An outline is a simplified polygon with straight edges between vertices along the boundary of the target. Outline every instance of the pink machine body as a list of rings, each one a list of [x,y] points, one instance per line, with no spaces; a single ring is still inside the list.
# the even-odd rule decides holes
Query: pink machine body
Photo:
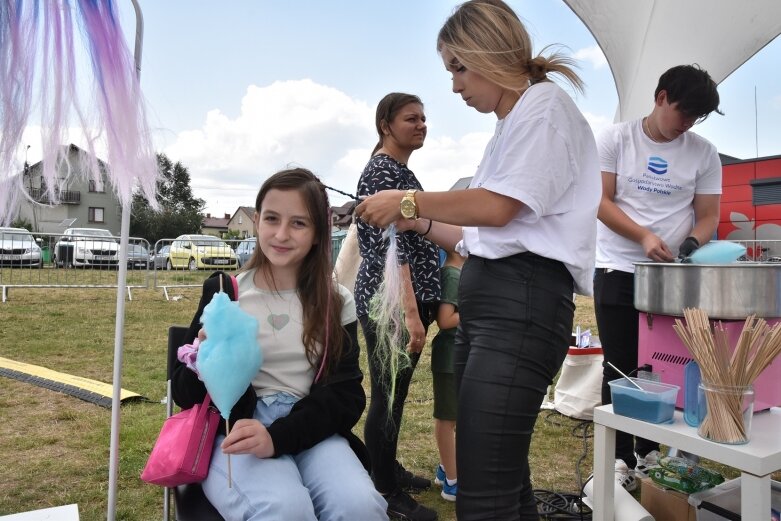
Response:
[[[676,317],[640,312],[639,324],[638,355],[639,366],[650,365],[653,372],[659,374],[662,382],[677,385],[684,389],[684,367],[692,358],[688,350],[678,337],[673,328]],[[755,397],[754,410],[759,411],[781,405],[781,357],[778,357],[758,378],[754,384]],[[730,344],[734,349],[744,324],[744,320],[711,320],[712,323],[721,322],[728,332]],[[684,393],[679,391],[676,402],[676,407],[683,408]],[[770,318],[766,321],[771,326],[781,320],[780,318]]]

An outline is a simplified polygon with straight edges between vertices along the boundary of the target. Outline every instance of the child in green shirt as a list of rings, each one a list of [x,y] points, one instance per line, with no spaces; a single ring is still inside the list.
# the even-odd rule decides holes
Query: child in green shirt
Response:
[[[456,501],[457,477],[455,451],[455,430],[457,411],[457,395],[454,370],[454,348],[456,331],[459,322],[458,301],[458,288],[461,270],[464,260],[457,252],[448,251],[445,262],[441,269],[441,299],[436,318],[439,330],[432,343],[431,367],[433,379],[434,399],[434,424],[435,436],[440,456],[440,463],[436,470],[435,483],[442,485],[441,497],[449,501]]]

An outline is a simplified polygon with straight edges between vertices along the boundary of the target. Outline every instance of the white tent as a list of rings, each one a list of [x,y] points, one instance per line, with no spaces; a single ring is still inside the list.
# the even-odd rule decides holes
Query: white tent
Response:
[[[781,33],[781,0],[752,0],[743,2],[725,0],[563,0],[589,29],[606,57],[614,77],[619,101],[615,121],[624,121],[638,118],[650,112],[654,92],[659,76],[667,69],[675,65],[698,63],[718,84]]]

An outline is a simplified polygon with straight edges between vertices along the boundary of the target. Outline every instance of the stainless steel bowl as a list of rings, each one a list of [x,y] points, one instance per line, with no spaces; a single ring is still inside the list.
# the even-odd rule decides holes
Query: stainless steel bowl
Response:
[[[765,318],[781,318],[781,263],[757,263],[743,262],[721,265],[705,265],[670,263],[648,263],[635,263],[635,291],[634,302],[637,309],[644,312],[663,315],[682,316],[684,308],[694,307],[703,309],[713,319],[743,319],[752,314]]]

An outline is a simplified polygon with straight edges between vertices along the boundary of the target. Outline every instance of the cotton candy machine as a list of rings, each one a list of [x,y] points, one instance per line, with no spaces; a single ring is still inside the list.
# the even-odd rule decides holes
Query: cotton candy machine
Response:
[[[673,263],[635,263],[635,306],[640,312],[638,350],[639,366],[650,365],[653,371],[661,375],[661,382],[684,386],[684,366],[692,357],[673,329],[675,319],[683,316],[683,309],[691,307],[705,310],[712,322],[721,322],[728,332],[731,346],[735,345],[748,315],[754,314],[765,319],[771,326],[781,320],[781,263],[739,262],[725,265],[704,265]],[[755,411],[781,405],[781,357],[778,358],[755,381]],[[679,393],[675,405],[682,409],[684,393]]]

